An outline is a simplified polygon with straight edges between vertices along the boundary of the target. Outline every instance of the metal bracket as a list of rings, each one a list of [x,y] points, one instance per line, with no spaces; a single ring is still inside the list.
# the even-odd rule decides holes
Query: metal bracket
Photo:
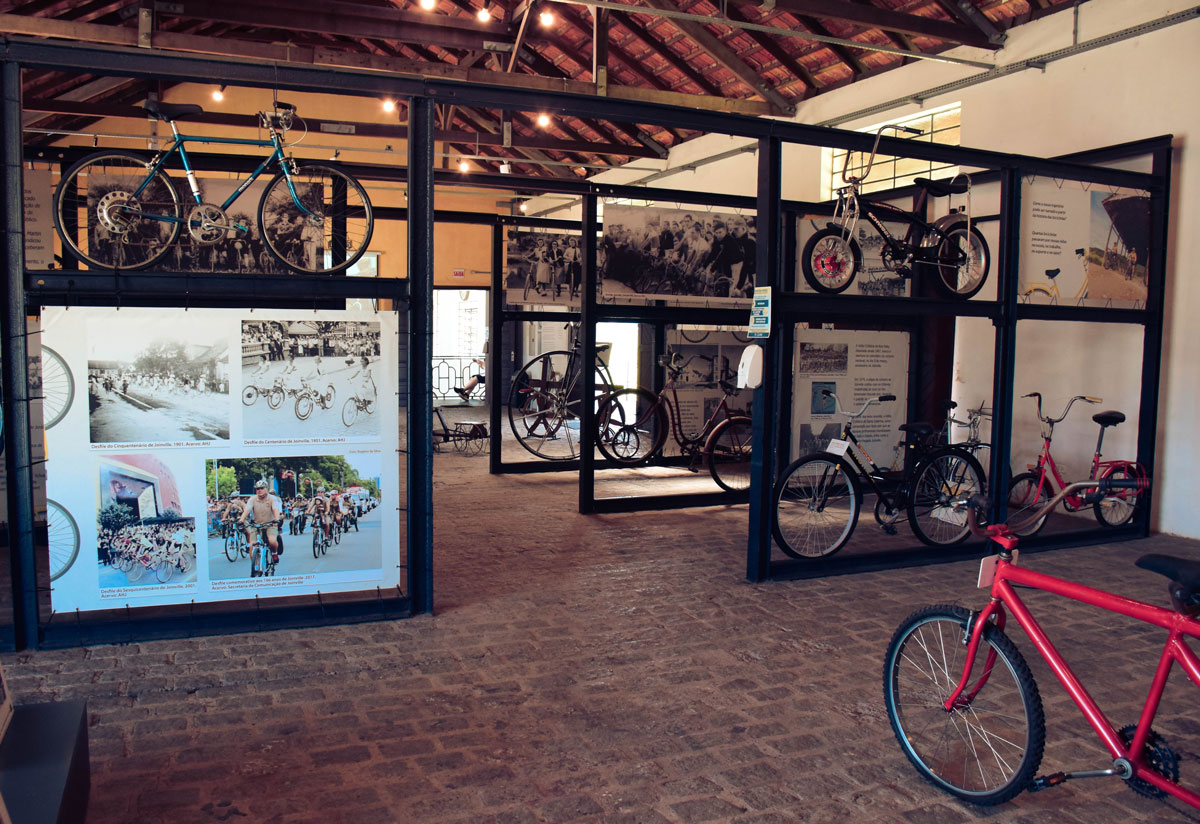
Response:
[[[154,24],[154,12],[152,7],[144,6],[138,11],[138,33],[137,46],[141,48],[151,48],[153,44],[152,41],[152,36]]]

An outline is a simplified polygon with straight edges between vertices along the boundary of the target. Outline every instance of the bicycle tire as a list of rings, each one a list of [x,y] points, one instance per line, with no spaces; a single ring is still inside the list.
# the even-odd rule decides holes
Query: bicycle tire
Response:
[[[49,581],[55,581],[66,573],[78,557],[80,546],[80,534],[78,525],[69,511],[56,501],[47,498],[46,529],[50,576]]]
[[[358,414],[358,408],[354,397],[347,399],[343,407],[341,414],[343,425],[349,428],[356,422]]]
[[[323,409],[328,409],[332,407],[336,398],[336,389],[332,384],[328,384],[326,388],[326,392],[320,395],[318,400]]]
[[[927,781],[953,796],[984,807],[1008,801],[1028,788],[1041,762],[1045,738],[1045,724],[1040,695],[1028,665],[1013,642],[996,626],[985,627],[960,708],[947,712],[942,703],[956,687],[964,669],[966,649],[964,638],[972,613],[958,605],[934,605],[915,611],[898,626],[888,646],[883,672],[884,699],[891,727],[907,759]]]
[[[160,170],[149,176],[146,158],[137,153],[109,150],[91,154],[74,163],[62,176],[54,195],[53,217],[55,228],[67,252],[91,268],[135,270],[146,268],[164,257],[173,246],[181,230],[183,215],[180,198],[170,178]],[[131,196],[146,180],[150,180],[137,200],[139,211],[155,217],[141,218],[124,214],[119,207],[123,194]],[[97,213],[103,200],[115,198],[117,207],[111,210],[107,226]],[[81,196],[80,188],[86,178],[88,192]],[[81,231],[87,240],[80,243]]]
[[[159,563],[155,568],[155,572],[158,582],[162,583],[166,583],[170,581],[174,572],[174,565],[165,560]]]
[[[940,291],[948,297],[965,300],[975,295],[986,282],[990,266],[990,251],[986,241],[976,225],[971,223],[968,236],[967,221],[963,220],[955,224],[943,234],[936,252],[936,262],[932,265],[936,270],[935,284]],[[963,250],[963,239],[968,237],[965,254]],[[965,258],[965,263],[958,262]]]
[[[784,470],[774,492],[772,528],[775,539],[781,550],[790,557],[800,559],[826,557],[840,550],[848,541],[855,529],[862,505],[862,488],[856,474],[842,459],[830,453],[815,453],[796,459]]]
[[[258,390],[256,386],[246,386],[242,391],[241,396],[243,405],[250,406],[254,404],[258,397]]]
[[[225,555],[230,562],[235,562],[240,555],[239,542],[236,533],[232,532],[226,538],[224,545],[224,551]]]
[[[678,331],[683,340],[690,343],[700,343],[707,339],[709,332],[708,330],[690,329],[679,328]]]
[[[312,398],[306,394],[297,398],[295,405],[295,413],[298,419],[303,421],[308,419],[312,412],[314,407],[314,403]]]
[[[852,284],[857,272],[862,268],[862,253],[856,241],[841,228],[830,226],[813,234],[806,243],[801,254],[801,268],[806,281],[817,293],[836,294],[843,292]]]
[[[291,174],[291,186],[281,171],[268,184],[260,200],[258,210],[259,226],[267,248],[276,259],[292,270],[316,274],[337,274],[354,265],[367,250],[373,231],[373,210],[367,193],[357,180],[339,169],[321,163],[304,163]],[[319,226],[321,235],[318,246],[310,248],[317,240],[304,240],[302,230],[307,229],[314,234]],[[307,216],[297,205],[292,194],[293,185],[297,196],[311,215]],[[296,252],[300,242],[306,247],[301,250],[303,259]]]
[[[1048,482],[1041,484],[1039,472],[1025,472],[1017,475],[1010,481],[1008,504],[1008,523],[1020,523],[1047,503],[1053,493],[1047,488]],[[1032,537],[1042,530],[1049,515],[1043,517],[1031,527],[1015,534],[1022,538]]]
[[[727,419],[716,426],[707,441],[704,452],[711,476],[718,486],[728,491],[743,491],[749,489],[751,479],[750,466],[753,438],[752,419],[744,416],[736,416]]]
[[[1107,527],[1116,527],[1124,525],[1134,518],[1140,502],[1140,496],[1137,490],[1111,490],[1109,495],[1094,503],[1093,508],[1094,514],[1098,522]],[[1131,471],[1129,465],[1114,465],[1106,468],[1100,475],[1101,479],[1133,480],[1139,477],[1136,471]]]
[[[737,330],[731,330],[731,334],[735,341],[742,343],[748,343],[750,339],[748,331],[739,329]]]
[[[278,409],[283,402],[284,396],[283,390],[275,386],[266,394],[266,402],[269,408],[274,409]]]
[[[511,431],[523,448],[540,458],[553,461],[571,460],[578,457],[578,422],[582,413],[581,393],[581,370],[578,365],[578,353],[565,350],[552,350],[530,360],[513,378],[508,395],[508,416]],[[612,390],[611,375],[598,355],[594,360],[597,400]]]
[[[642,465],[661,454],[670,428],[670,423],[664,399],[643,388],[628,388],[611,393],[604,398],[597,413],[596,446],[604,457],[613,464],[626,467]]]
[[[970,510],[963,506],[954,507],[951,502],[986,492],[986,474],[976,459],[967,452],[953,448],[941,448],[924,458],[916,469],[908,497],[908,516],[911,529],[922,542],[931,546],[950,546],[962,542],[970,533],[968,521]]]
[[[60,422],[72,405],[74,396],[74,383],[73,376],[65,361],[55,350],[43,345],[42,350],[41,391],[43,426],[48,430]]]
[[[127,579],[130,583],[135,583],[143,577],[147,570],[145,566],[140,561],[136,561],[126,573]]]
[[[256,543],[251,549],[250,555],[251,565],[251,578],[261,577],[263,573],[261,559],[260,544]]]

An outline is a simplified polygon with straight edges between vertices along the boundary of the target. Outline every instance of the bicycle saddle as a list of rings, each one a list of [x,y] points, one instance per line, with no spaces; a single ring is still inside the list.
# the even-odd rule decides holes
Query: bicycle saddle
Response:
[[[1061,272],[1061,268],[1055,268],[1051,269],[1046,269],[1045,274],[1049,279],[1053,279],[1057,277]]]
[[[917,423],[906,423],[899,426],[898,429],[917,438],[922,438],[930,435],[935,431],[931,424],[923,422]]]
[[[147,114],[157,119],[169,122],[186,117],[205,113],[201,106],[193,104],[170,104],[152,100],[148,100],[143,108]]]
[[[1122,412],[1114,410],[1106,410],[1092,416],[1093,421],[1104,427],[1113,426],[1117,425],[1125,421],[1126,417]]]
[[[968,189],[968,182],[964,179],[957,180],[953,179],[945,179],[936,181],[920,177],[913,179],[914,184],[924,189],[932,196],[939,197],[965,193]]]
[[[1169,590],[1173,604],[1177,611],[1190,615],[1200,614],[1200,562],[1162,554],[1147,554],[1139,558],[1134,564],[1138,567],[1167,577],[1171,582]]]

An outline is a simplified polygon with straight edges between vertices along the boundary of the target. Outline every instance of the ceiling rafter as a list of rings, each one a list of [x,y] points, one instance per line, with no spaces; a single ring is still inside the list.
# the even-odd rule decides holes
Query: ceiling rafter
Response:
[[[827,43],[823,46],[831,51],[844,63],[848,66],[856,77],[860,77],[868,71],[867,67],[858,56],[845,46],[834,43]],[[797,19],[814,34],[830,37],[835,36],[821,21],[811,15],[797,15]]]
[[[623,12],[612,11],[610,17],[665,60],[685,77],[695,84],[704,92],[717,96],[722,95],[722,90],[701,73],[697,71],[666,44],[657,40],[649,30],[640,25],[629,15]]]
[[[797,59],[785,50],[782,45],[763,33],[751,31],[747,31],[750,37],[779,63],[785,69],[805,84],[807,92],[815,93],[821,88],[820,84],[810,70]],[[736,6],[728,6],[727,13],[731,19],[741,22],[763,22],[754,19]]]
[[[563,167],[556,165],[544,165],[546,161],[553,163],[554,159],[539,150],[518,148],[513,149],[538,164],[541,172],[554,177],[575,177]],[[492,134],[500,134],[500,128],[498,124],[494,124],[488,121],[483,113],[472,109],[469,114],[460,110],[460,117],[477,131]]]

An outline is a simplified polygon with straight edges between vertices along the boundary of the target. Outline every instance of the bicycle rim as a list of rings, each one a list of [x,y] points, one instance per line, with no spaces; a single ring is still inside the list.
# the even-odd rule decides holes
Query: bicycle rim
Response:
[[[945,546],[959,543],[969,535],[968,508],[954,503],[985,491],[982,470],[971,456],[965,453],[942,450],[933,455],[919,468],[911,490],[908,511],[911,528],[921,541],[932,546]]]
[[[710,473],[714,481],[721,487],[729,491],[739,491],[750,489],[750,464],[753,435],[751,419],[743,417],[735,417],[720,425],[713,435],[708,458]]]
[[[319,164],[304,164],[290,177],[297,196],[293,198],[287,179],[280,173],[267,186],[259,205],[259,224],[268,248],[276,257],[295,270],[320,274],[337,273],[353,265],[367,249],[373,230],[373,213],[369,198],[361,185],[353,178],[334,168]]]
[[[939,605],[916,611],[898,627],[888,647],[883,674],[885,704],[894,734],[907,758],[926,780],[958,798],[985,806],[1005,802],[1026,789],[1040,764],[1044,743],[1044,717],[1038,690],[1027,665],[1016,646],[994,626],[986,628],[957,708],[947,712],[943,703],[956,688],[964,670],[967,649],[964,636],[970,613],[961,606]]]
[[[861,494],[855,478],[834,458],[817,455],[797,460],[787,468],[775,494],[773,529],[777,543],[786,554],[794,558],[812,558],[830,555],[839,550],[849,539],[856,525],[861,504]]]
[[[646,462],[661,452],[669,430],[669,420],[665,404],[659,397],[645,389],[625,389],[608,395],[602,403],[597,415],[597,445],[602,454],[611,462],[624,466],[635,466]]]
[[[61,421],[72,404],[74,395],[74,383],[72,374],[64,360],[52,349],[43,345],[42,350],[41,391],[42,411],[45,429],[49,429]]]
[[[515,377],[510,388],[508,410],[510,427],[518,441],[526,450],[540,458],[553,461],[572,460],[579,455],[579,421],[581,410],[581,373],[576,355],[564,350],[557,350],[541,354],[529,361]],[[597,372],[597,387],[602,376]]]
[[[968,231],[966,223],[960,223],[948,231],[938,248],[938,259],[937,266],[940,284],[949,295],[966,299],[979,291],[986,279],[990,263],[986,242],[974,226]]]

